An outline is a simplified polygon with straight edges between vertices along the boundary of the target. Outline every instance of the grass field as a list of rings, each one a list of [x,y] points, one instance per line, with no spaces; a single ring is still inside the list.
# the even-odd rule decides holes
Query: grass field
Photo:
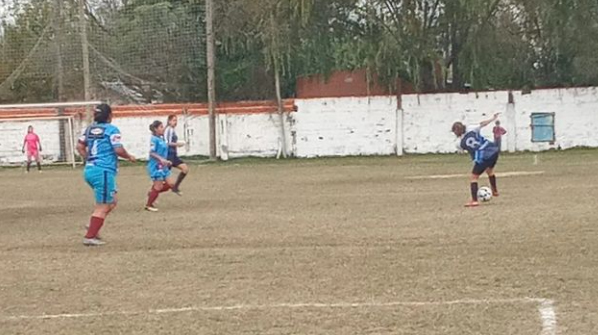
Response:
[[[143,166],[123,167],[119,177],[119,207],[106,223],[102,234],[109,244],[98,249],[81,246],[84,227],[92,208],[92,194],[82,179],[82,171],[63,168],[27,175],[16,169],[0,170],[2,190],[0,197],[0,335],[9,334],[391,334],[452,334],[583,335],[598,334],[598,205],[598,151],[575,151],[541,154],[535,166],[532,153],[502,157],[497,171],[518,173],[498,179],[502,196],[479,208],[467,209],[462,206],[468,199],[468,177],[451,176],[471,170],[466,156],[436,156],[275,161],[268,160],[194,166],[183,186],[184,198],[169,194],[159,198],[160,213],[142,211],[149,183]],[[538,174],[518,175],[519,171]]]

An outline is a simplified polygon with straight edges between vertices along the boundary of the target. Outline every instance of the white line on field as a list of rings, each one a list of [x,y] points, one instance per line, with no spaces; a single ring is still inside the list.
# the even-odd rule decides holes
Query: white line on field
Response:
[[[437,301],[415,302],[398,301],[394,302],[330,303],[300,303],[292,304],[288,303],[264,305],[242,305],[220,306],[196,306],[177,308],[152,309],[144,311],[117,311],[86,313],[64,314],[26,315],[0,317],[0,321],[44,320],[53,319],[69,319],[103,317],[112,316],[129,316],[153,314],[170,314],[190,312],[223,311],[245,310],[286,309],[317,309],[342,308],[395,307],[399,306],[416,307],[435,306],[468,305],[509,304],[537,304],[542,323],[542,330],[541,335],[557,335],[556,329],[557,325],[556,314],[554,307],[554,301],[546,299],[530,298],[515,298],[511,299],[468,299],[448,301]]]
[[[554,306],[554,301],[544,299],[540,304],[539,311],[542,322],[542,330],[541,335],[557,335],[557,323],[556,314]]]
[[[471,176],[468,174],[453,174],[449,175],[436,175],[418,176],[414,176],[406,177],[406,179],[415,180],[438,179],[446,179],[465,178]],[[524,176],[528,176],[541,175],[545,173],[545,171],[515,171],[513,172],[496,173],[498,177],[507,177]]]

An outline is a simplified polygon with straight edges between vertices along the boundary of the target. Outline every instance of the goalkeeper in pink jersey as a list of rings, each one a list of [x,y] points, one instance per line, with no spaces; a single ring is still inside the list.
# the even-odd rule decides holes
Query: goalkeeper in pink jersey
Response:
[[[41,172],[41,164],[40,153],[42,150],[41,142],[39,137],[34,131],[33,126],[30,125],[28,128],[28,132],[24,139],[22,150],[22,152],[27,154],[27,164],[26,168],[27,174],[30,170],[30,168],[33,158],[37,162],[38,171]]]

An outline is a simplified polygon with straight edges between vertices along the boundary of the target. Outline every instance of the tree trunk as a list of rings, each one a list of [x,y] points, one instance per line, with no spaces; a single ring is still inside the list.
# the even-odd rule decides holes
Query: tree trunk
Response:
[[[65,100],[64,93],[64,71],[62,56],[63,37],[62,22],[62,0],[54,0],[54,15],[53,22],[54,38],[55,60],[56,64],[55,69],[55,80],[56,98],[59,103]],[[60,146],[59,160],[66,160],[66,133],[65,120],[59,120],[59,127],[60,139],[59,148]],[[57,108],[57,115],[63,115],[64,111],[63,108]]]
[[[209,117],[210,159],[214,160],[217,158],[216,143],[216,111],[215,72],[215,46],[213,24],[213,17],[214,13],[213,8],[213,0],[206,0],[205,7],[206,5],[206,23],[207,57],[208,95],[209,113]]]
[[[274,58],[274,67],[275,85],[277,101],[279,118],[280,118],[281,130],[281,136],[282,154],[284,158],[288,158],[286,138],[285,117],[284,105],[281,92],[280,71],[280,66],[278,58]]]
[[[57,101],[61,102],[64,101],[64,76],[62,56],[63,35],[62,24],[62,0],[54,0],[54,11],[53,24],[54,36],[55,66],[55,92]]]
[[[86,21],[85,12],[86,0],[78,0],[79,17],[80,31],[80,36],[82,49],[82,53],[84,88],[84,100],[89,102],[92,98],[91,85],[91,79],[89,57],[89,49],[87,33],[87,25]],[[87,121],[91,121],[91,111],[89,107],[86,107],[86,115]]]

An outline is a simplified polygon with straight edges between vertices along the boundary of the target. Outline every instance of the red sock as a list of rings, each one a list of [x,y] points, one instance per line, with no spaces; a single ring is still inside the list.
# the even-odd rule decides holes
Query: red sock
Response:
[[[146,206],[150,207],[153,206],[154,203],[158,197],[160,193],[160,192],[156,190],[152,187],[152,188],[149,193],[148,197],[148,201]]]
[[[165,182],[163,185],[163,187],[161,191],[159,192],[162,193],[166,192],[170,190],[171,190],[171,186],[167,183]]]
[[[89,239],[93,238],[96,238],[100,230],[103,225],[105,219],[103,218],[96,217],[92,216],[90,220],[90,222],[88,230],[86,236],[84,237]]]

